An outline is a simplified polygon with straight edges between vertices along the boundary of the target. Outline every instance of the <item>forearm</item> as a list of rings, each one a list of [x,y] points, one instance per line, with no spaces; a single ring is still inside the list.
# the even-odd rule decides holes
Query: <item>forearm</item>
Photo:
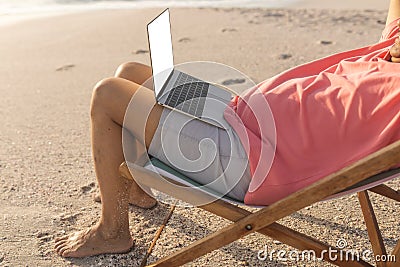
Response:
[[[386,25],[390,24],[390,23],[399,18],[400,18],[400,0],[391,0],[390,2],[388,14]]]

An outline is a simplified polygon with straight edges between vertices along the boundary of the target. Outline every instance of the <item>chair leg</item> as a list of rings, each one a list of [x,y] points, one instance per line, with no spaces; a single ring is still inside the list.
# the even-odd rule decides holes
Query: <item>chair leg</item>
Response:
[[[379,194],[383,196],[394,200],[400,202],[400,191],[397,191],[387,186],[382,184],[383,185],[380,185],[370,189],[369,190],[375,193]]]
[[[367,191],[358,192],[358,196],[361,207],[367,228],[368,233],[372,248],[375,256],[378,255],[382,256],[387,255],[384,243],[373,208]],[[387,263],[383,262],[376,262],[377,267],[385,267]]]
[[[329,251],[329,248],[339,250],[320,241],[304,234],[277,223],[274,223],[258,231],[259,233],[272,238],[301,251],[314,251],[318,255],[323,255],[324,260],[338,266],[345,267],[372,266],[360,259],[357,261],[349,261],[337,259],[336,261],[332,260],[327,253],[322,253],[322,251]],[[229,220],[235,222],[251,214],[251,212],[221,200],[218,200],[214,202],[200,207],[200,208],[221,217]]]
[[[337,259],[336,261],[330,259],[328,253],[322,253],[322,251],[328,251],[335,248],[323,243],[320,241],[296,231],[277,223],[272,223],[272,224],[257,231],[258,232],[302,251],[314,251],[317,257],[322,254],[325,260],[341,267],[373,267],[370,264],[360,259],[357,261],[349,261]],[[218,199],[217,201],[200,207],[198,207],[216,215],[234,222],[236,222],[246,217],[252,213],[239,207]],[[155,267],[166,266],[170,267],[175,266],[179,266],[184,263],[178,259],[176,262],[173,258],[167,257],[147,266],[148,267]]]
[[[388,267],[398,267],[400,264],[400,240],[399,240],[395,248],[392,253],[392,254],[394,257],[394,261],[388,264]]]

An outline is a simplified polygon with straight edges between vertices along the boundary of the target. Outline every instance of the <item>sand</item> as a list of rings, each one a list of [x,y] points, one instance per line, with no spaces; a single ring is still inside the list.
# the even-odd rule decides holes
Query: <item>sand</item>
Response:
[[[362,9],[379,10],[387,10],[390,0],[374,1],[376,0],[354,0],[350,1],[338,0],[326,0],[322,1],[316,0],[299,0],[294,2],[289,6],[296,8],[313,8],[336,9],[341,9],[339,10],[348,9],[359,9],[364,10]]]
[[[147,211],[132,207],[130,215],[131,230],[136,240],[135,248],[127,254],[99,256],[82,259],[63,259],[53,252],[54,237],[90,226],[98,220],[101,205],[92,202],[92,194],[97,191],[91,157],[89,133],[89,106],[92,88],[96,82],[111,75],[119,64],[129,61],[149,62],[145,26],[161,9],[141,10],[121,10],[95,11],[31,20],[0,27],[0,108],[0,266],[138,266],[157,228],[168,210],[168,206],[162,205]],[[224,63],[240,70],[259,82],[290,67],[336,52],[363,46],[377,41],[384,26],[386,12],[378,10],[213,9],[202,8],[198,9],[172,9],[173,36],[176,62],[206,60]],[[282,223],[319,238],[333,246],[341,237],[348,242],[348,249],[371,249],[355,195],[338,200],[316,204],[285,219]],[[150,259],[157,259],[229,223],[195,208],[177,208]],[[259,261],[256,253],[267,245],[269,249],[290,249],[268,238],[255,234],[205,256],[186,266],[330,266],[326,263],[305,262]],[[388,249],[393,248],[400,229],[398,216],[400,205],[372,195]],[[399,179],[388,184],[398,187]]]

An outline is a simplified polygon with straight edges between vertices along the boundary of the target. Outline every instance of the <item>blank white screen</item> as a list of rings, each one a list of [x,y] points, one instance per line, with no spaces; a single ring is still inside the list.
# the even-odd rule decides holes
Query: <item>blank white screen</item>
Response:
[[[148,30],[148,34],[151,57],[151,60],[153,72],[154,88],[157,97],[160,92],[162,87],[166,81],[169,75],[173,69],[173,54],[172,47],[171,34],[170,21],[169,10],[167,9],[161,14],[153,21],[147,26]]]

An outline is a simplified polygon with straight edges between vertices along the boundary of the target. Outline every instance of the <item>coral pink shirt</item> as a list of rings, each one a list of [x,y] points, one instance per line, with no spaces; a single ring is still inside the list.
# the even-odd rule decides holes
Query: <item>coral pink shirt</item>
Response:
[[[389,50],[398,34],[397,20],[386,27],[379,43],[358,49],[337,54],[293,68],[261,83],[240,97],[236,97],[225,112],[225,118],[238,134],[249,156],[250,167],[253,177],[245,199],[245,204],[256,205],[269,205],[374,152],[400,139],[400,64],[389,62],[390,57]]]

